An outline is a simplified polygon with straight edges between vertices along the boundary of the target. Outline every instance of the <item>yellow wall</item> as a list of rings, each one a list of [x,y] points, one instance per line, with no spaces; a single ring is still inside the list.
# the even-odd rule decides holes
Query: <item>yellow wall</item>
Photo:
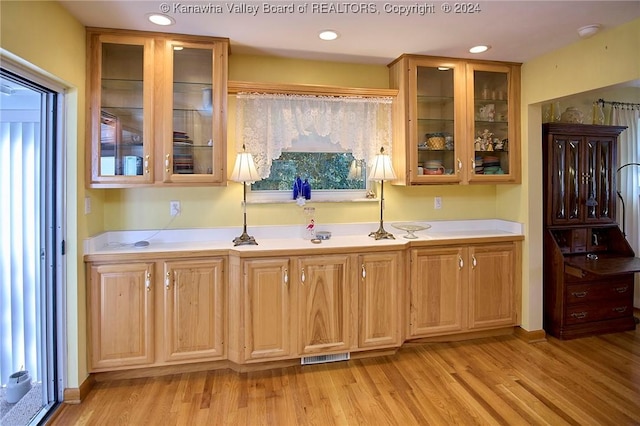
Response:
[[[181,200],[182,212],[171,224],[171,228],[230,226],[242,226],[241,202],[242,186],[231,181],[227,187],[189,188],[151,188],[108,190],[105,199],[105,230],[137,229],[161,229],[169,223],[169,200]],[[387,66],[324,62],[253,56],[232,55],[229,60],[229,80],[328,85],[350,87],[388,88],[389,76]],[[495,186],[474,186],[398,187],[387,184],[385,188],[385,221],[467,219],[496,217]],[[375,222],[379,220],[379,210],[374,203],[317,203],[316,208],[316,220],[320,223]],[[296,224],[301,222],[300,209],[294,204],[260,204],[250,206],[248,211],[249,225]],[[228,170],[232,168],[236,150],[235,139],[235,97],[230,95],[228,109]],[[433,210],[434,196],[442,196],[442,210]]]
[[[588,39],[579,41],[569,46],[539,57],[522,66],[522,102],[521,107],[523,184],[519,187],[498,187],[496,203],[505,207],[505,217],[525,223],[526,244],[524,245],[523,280],[523,308],[522,327],[528,330],[539,330],[542,326],[542,169],[541,104],[557,98],[570,97],[584,92],[629,82],[640,79],[640,18],[626,24],[607,30]]]
[[[66,136],[64,141],[67,153],[67,216],[68,220],[66,265],[67,269],[66,292],[67,311],[65,318],[67,337],[67,387],[75,388],[86,378],[86,350],[84,269],[83,269],[81,240],[103,228],[99,202],[100,195],[95,196],[98,209],[94,220],[84,215],[83,205],[78,201],[84,199],[84,170],[85,68],[85,44],[84,27],[66,12],[58,3],[49,1],[35,2],[0,1],[0,46],[7,57],[21,59],[23,65],[68,87],[65,129]]]

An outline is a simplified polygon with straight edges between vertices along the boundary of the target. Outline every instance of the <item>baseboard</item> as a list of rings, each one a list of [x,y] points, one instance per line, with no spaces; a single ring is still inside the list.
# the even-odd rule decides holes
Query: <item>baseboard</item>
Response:
[[[86,397],[93,387],[95,383],[95,381],[92,375],[89,375],[81,384],[79,388],[65,388],[63,394],[63,402],[69,404],[80,404],[85,397]]]
[[[533,343],[542,342],[546,341],[546,333],[544,329],[529,331],[525,330],[520,327],[515,327],[514,334],[519,338],[524,341],[528,343]]]
[[[514,334],[514,330],[519,327],[510,326],[487,330],[486,330],[457,333],[448,333],[441,335],[417,338],[405,341],[401,347],[407,347],[414,344],[433,343],[440,343],[464,341],[492,337],[497,337]]]

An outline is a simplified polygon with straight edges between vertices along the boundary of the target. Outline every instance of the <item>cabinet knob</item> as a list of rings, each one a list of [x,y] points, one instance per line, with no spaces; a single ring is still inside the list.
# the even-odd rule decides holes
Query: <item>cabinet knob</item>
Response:
[[[288,285],[288,269],[285,268],[283,272],[283,281],[285,285]]]
[[[148,271],[146,271],[145,284],[146,290],[149,291],[151,290],[151,273]]]
[[[305,273],[304,269],[302,269],[301,274],[301,281],[304,285],[305,281]]]
[[[582,319],[586,317],[587,316],[587,312],[583,312],[585,311],[581,312],[575,312],[570,315],[574,318],[581,319]]]
[[[461,173],[463,165],[462,166],[462,162],[458,157],[457,160],[457,173]]]
[[[587,296],[588,292],[587,291],[583,291],[581,292],[572,292],[572,295],[575,297],[579,298],[583,298]]]
[[[459,269],[461,270],[464,266],[464,262],[461,256],[459,256]]]
[[[167,270],[165,280],[165,284],[166,290],[169,290],[170,288],[171,278],[170,280],[171,274],[171,272]]]
[[[472,267],[474,270],[477,265],[477,261],[474,255],[472,255]]]
[[[168,154],[166,154],[165,163],[165,170],[168,174],[170,171],[170,155]]]
[[[145,169],[145,173],[148,174],[150,173],[149,167],[150,159],[150,155],[146,155],[145,158],[144,165]]]
[[[361,274],[363,279],[366,278],[366,271],[365,266],[363,263],[361,269]]]
[[[614,311],[618,313],[622,313],[626,311],[627,310],[627,306],[622,306],[624,307],[619,307],[613,308],[613,312]]]
[[[613,290],[618,293],[626,293],[629,288],[628,286],[624,286],[622,287],[618,287]]]

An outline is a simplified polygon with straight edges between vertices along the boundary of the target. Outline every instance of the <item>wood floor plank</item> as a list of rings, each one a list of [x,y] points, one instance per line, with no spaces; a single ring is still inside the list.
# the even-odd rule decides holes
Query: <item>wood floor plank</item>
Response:
[[[216,370],[156,377],[98,382],[80,405],[63,405],[51,425],[134,425],[212,425],[283,426],[484,425],[640,425],[640,332],[635,331],[564,341],[550,337],[544,342],[528,343],[514,336],[492,337],[463,342],[408,344],[392,355],[333,363],[241,373],[225,370]]]

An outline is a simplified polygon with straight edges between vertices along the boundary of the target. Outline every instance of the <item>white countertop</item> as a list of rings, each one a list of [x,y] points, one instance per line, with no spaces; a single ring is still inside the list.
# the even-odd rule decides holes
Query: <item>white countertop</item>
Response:
[[[358,247],[362,248],[377,247],[402,248],[413,241],[465,239],[511,236],[523,236],[523,225],[520,223],[495,219],[479,220],[449,221],[416,221],[410,222],[420,225],[431,225],[430,229],[416,232],[418,239],[407,239],[402,237],[407,233],[393,227],[393,222],[384,222],[384,229],[394,235],[395,239],[376,240],[368,235],[379,228],[379,223],[330,224],[318,226],[318,231],[329,231],[333,234],[329,240],[323,240],[319,245],[302,238],[302,225],[264,226],[248,226],[247,232],[256,239],[258,245],[233,246],[232,240],[242,233],[242,227],[209,228],[199,229],[179,229],[132,231],[111,231],[102,233],[86,239],[84,243],[84,255],[142,253],[154,253],[207,250],[224,250],[245,252],[271,250],[324,249]],[[148,241],[149,245],[145,247],[134,247],[136,241]]]

